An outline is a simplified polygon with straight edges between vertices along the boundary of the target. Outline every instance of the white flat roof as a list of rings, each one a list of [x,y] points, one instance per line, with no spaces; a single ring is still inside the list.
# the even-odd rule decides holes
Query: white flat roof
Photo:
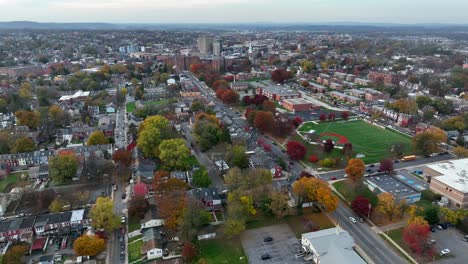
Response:
[[[71,222],[73,222],[83,220],[84,212],[86,210],[82,209],[79,209],[81,210],[76,210],[72,211],[72,215],[70,221]]]
[[[443,183],[459,191],[464,193],[468,193],[468,158],[463,159],[446,161],[434,164],[427,165],[427,167],[441,174],[440,176],[435,176],[434,178]]]

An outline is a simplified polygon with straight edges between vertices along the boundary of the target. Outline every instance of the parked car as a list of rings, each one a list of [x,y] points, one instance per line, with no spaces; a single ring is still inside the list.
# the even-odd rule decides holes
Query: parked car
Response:
[[[441,250],[440,255],[443,256],[450,254],[452,252],[450,250],[446,248],[446,249]]]
[[[122,199],[125,199],[126,198],[126,194],[124,192],[121,196]]]
[[[349,220],[353,223],[357,223],[356,219],[353,217],[349,217]]]
[[[465,235],[463,238],[464,241],[467,242],[468,242],[468,235]]]
[[[261,260],[266,260],[271,259],[271,256],[268,254],[264,254],[261,256]]]
[[[123,225],[126,221],[126,217],[125,216],[121,216],[121,222]]]
[[[359,222],[361,223],[365,222],[364,221],[362,217],[359,217]]]
[[[443,227],[439,224],[434,227],[438,228],[436,229],[443,230]]]
[[[433,232],[437,231],[436,230],[434,227],[430,227],[430,231]]]
[[[270,236],[266,236],[268,237],[265,237],[263,241],[266,242],[272,242],[274,239]]]

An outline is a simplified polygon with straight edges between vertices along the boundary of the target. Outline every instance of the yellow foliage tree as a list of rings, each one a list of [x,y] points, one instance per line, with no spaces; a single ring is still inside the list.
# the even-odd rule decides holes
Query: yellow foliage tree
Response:
[[[98,130],[99,131],[94,131],[89,137],[87,143],[88,146],[93,145],[99,145],[108,144],[109,142],[109,141],[106,137],[102,131]]]
[[[299,196],[300,204],[305,200],[320,203],[328,212],[336,210],[338,203],[338,198],[332,193],[331,189],[326,182],[320,179],[312,177],[310,178],[304,177],[297,181],[293,185],[293,192]]]
[[[240,197],[241,202],[245,205],[247,210],[251,215],[255,215],[256,213],[256,209],[254,208],[253,201],[252,197],[243,195],[245,196],[243,196]]]
[[[382,213],[386,215],[389,220],[392,221],[394,216],[397,212],[397,204],[392,194],[391,194],[387,192],[380,194],[378,197],[378,208]]]
[[[106,246],[105,244],[105,240],[94,235],[89,236],[87,235],[82,235],[74,241],[73,246],[75,253],[80,256],[94,256],[98,254],[104,250]]]

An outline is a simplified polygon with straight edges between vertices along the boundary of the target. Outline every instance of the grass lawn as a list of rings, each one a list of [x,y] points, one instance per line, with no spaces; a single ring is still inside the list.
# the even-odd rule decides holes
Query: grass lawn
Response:
[[[14,172],[16,173],[11,173],[5,180],[1,180],[0,183],[0,192],[3,192],[8,191],[12,189],[11,187],[14,187],[19,181],[20,183],[20,176],[23,174],[28,175],[28,172]]]
[[[296,235],[297,238],[300,238],[303,233],[310,232],[318,230],[331,228],[336,227],[327,216],[325,213],[304,213],[306,214],[296,216],[286,217],[286,221]]]
[[[241,264],[248,263],[247,259],[243,251],[239,237],[234,239],[222,239],[202,240],[198,242],[199,253],[199,257],[205,259],[207,264],[224,264],[222,263],[231,264]]]
[[[144,104],[145,106],[150,105],[164,105],[168,104],[173,100],[169,99],[165,99],[161,100],[149,101],[144,102]]]
[[[349,182],[345,180],[333,183],[333,185],[338,192],[350,203],[355,199],[355,197],[359,195],[367,198],[370,200],[371,204],[376,205],[378,201],[377,194],[373,193],[367,186],[363,185],[357,187],[353,187],[352,183]]]
[[[392,145],[396,143],[401,143],[406,147],[403,152],[408,154],[410,151],[410,147],[411,138],[396,132],[387,129],[383,129],[361,120],[352,121],[320,122],[316,124],[309,122],[305,123],[299,130],[301,132],[306,132],[311,130],[315,130],[315,133],[322,139],[332,138],[336,142],[339,138],[335,135],[329,135],[331,134],[335,134],[345,137],[342,139],[352,143],[354,152],[365,155],[363,161],[367,163],[373,163],[378,162],[382,159],[388,157]],[[326,135],[321,135],[324,133],[331,133]]]
[[[135,110],[136,106],[135,107],[135,102],[129,102],[131,103],[127,103],[126,106],[126,111],[129,112],[133,112]]]
[[[141,226],[139,219],[133,217],[129,217],[128,222],[128,232],[133,232],[131,231],[139,230]]]
[[[307,150],[306,154],[303,160],[304,162],[309,164],[310,165],[319,166],[313,163],[310,163],[309,158],[312,154],[318,157],[319,159],[332,158],[332,159],[339,158],[341,159],[339,164],[337,164],[337,167],[342,167],[346,166],[346,161],[341,152],[341,150],[337,149],[333,149],[331,153],[327,153],[323,152],[320,146],[311,144],[305,140],[300,136],[296,134],[290,138],[290,141],[296,141],[301,142],[305,147],[306,145]]]
[[[394,229],[387,232],[387,235],[394,240],[397,244],[402,245],[403,239],[403,228],[396,228],[398,229]]]
[[[141,247],[143,246],[143,242],[144,241],[140,240],[133,243],[129,244],[128,245],[128,259],[129,263],[130,263],[139,259],[142,257],[141,252]]]

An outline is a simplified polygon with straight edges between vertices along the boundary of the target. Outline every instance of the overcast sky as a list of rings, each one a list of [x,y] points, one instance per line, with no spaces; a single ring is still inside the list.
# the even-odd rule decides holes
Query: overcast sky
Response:
[[[468,24],[468,0],[0,0],[0,21],[14,21],[23,20],[45,22],[76,22],[151,23],[234,22],[351,22],[402,23],[445,23]]]

